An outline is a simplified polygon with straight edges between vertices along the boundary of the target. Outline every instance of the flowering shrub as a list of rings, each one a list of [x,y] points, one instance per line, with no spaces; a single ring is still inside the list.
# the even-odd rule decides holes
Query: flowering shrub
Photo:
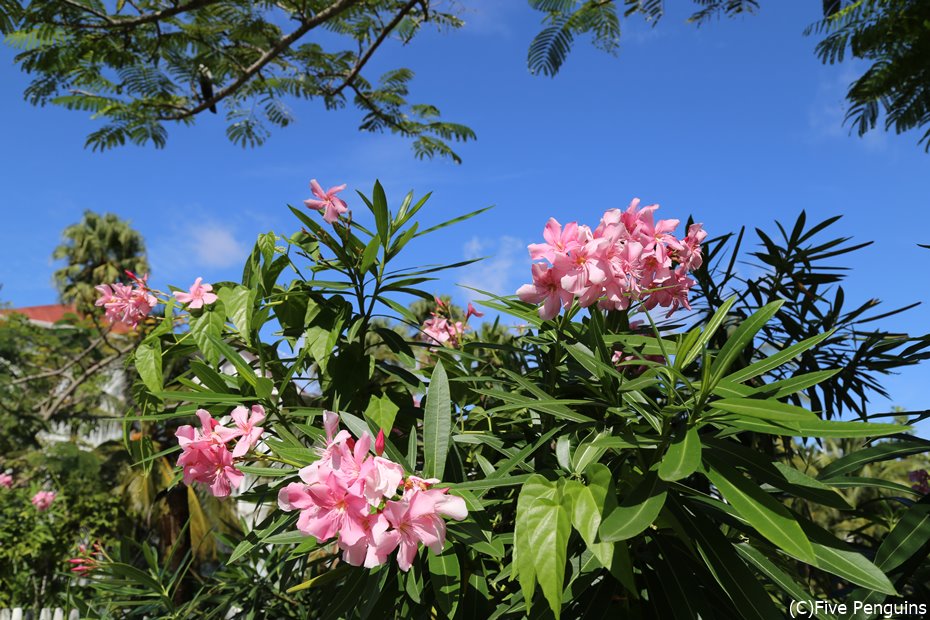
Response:
[[[538,311],[542,319],[551,319],[576,298],[580,307],[588,307],[595,303],[602,309],[627,310],[633,300],[641,300],[645,308],[666,307],[669,316],[680,307],[690,308],[687,295],[696,282],[686,275],[703,264],[701,245],[707,234],[700,224],[692,224],[682,240],[672,234],[679,224],[678,220],[653,220],[658,204],[639,209],[639,199],[634,199],[626,210],[612,209],[606,211],[594,232],[587,226],[571,222],[563,228],[554,218],[550,218],[544,230],[545,243],[531,244],[528,249],[532,260],[545,260],[532,265],[533,282],[520,288],[516,294],[524,301],[543,304]]]
[[[13,479],[12,475],[5,473],[0,474],[0,487],[11,488],[13,484]]]
[[[176,445],[150,446],[142,460],[177,449],[184,481],[255,505],[254,516],[226,559],[223,574],[200,591],[211,601],[222,591],[232,613],[348,617],[585,617],[592,610],[619,617],[783,617],[791,599],[883,600],[915,585],[910,563],[921,550],[900,540],[913,540],[925,521],[903,517],[868,558],[853,540],[842,540],[813,522],[799,505],[853,510],[842,490],[875,482],[848,477],[866,462],[915,447],[896,438],[849,454],[812,476],[785,457],[785,437],[844,437],[857,447],[907,429],[902,425],[830,421],[787,400],[832,377],[835,370],[774,374],[821,347],[830,333],[816,334],[784,347],[755,347],[755,336],[782,310],[783,300],[762,301],[752,313],[735,313],[730,298],[689,328],[637,320],[692,307],[691,293],[710,259],[701,225],[691,225],[683,238],[674,237],[677,220],[654,220],[655,206],[607,210],[596,229],[549,220],[542,243],[529,246],[533,281],[512,298],[488,294],[482,305],[524,325],[516,336],[497,324],[465,335],[474,307],[463,313],[417,288],[444,267],[397,268],[393,262],[406,245],[463,217],[421,231],[413,219],[427,202],[408,195],[392,210],[379,183],[369,197],[359,193],[362,218],[343,200],[314,181],[306,208],[292,208],[301,229],[290,235],[261,234],[238,282],[195,283],[188,293],[161,295],[137,281],[138,290],[164,299],[165,319],[143,336],[135,355],[140,422],[177,420]],[[414,298],[431,304],[419,315],[400,302]],[[100,585],[110,569],[103,562],[89,576]],[[237,570],[252,585],[247,588],[226,578]]]
[[[56,498],[56,493],[51,491],[39,491],[33,495],[30,501],[40,512],[48,509]]]

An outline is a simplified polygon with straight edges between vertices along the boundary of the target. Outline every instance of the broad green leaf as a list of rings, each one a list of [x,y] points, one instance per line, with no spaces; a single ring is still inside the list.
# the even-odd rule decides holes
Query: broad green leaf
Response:
[[[571,519],[558,485],[539,476],[533,476],[524,487],[518,499],[515,538],[515,561],[521,587],[529,610],[537,582],[556,618],[560,617],[568,541],[571,533]]]
[[[387,434],[391,432],[396,415],[399,409],[387,395],[383,395],[379,397],[372,397],[364,414],[367,418],[371,420],[382,430]]]
[[[252,319],[257,291],[240,285],[233,288],[221,288],[217,296],[222,300],[227,316],[247,345],[251,345]]]
[[[424,477],[442,479],[451,438],[452,419],[452,408],[447,376],[441,361],[437,361],[429,385],[423,425],[424,441]]]
[[[605,517],[601,524],[599,531],[601,540],[605,542],[612,542],[628,539],[641,533],[654,522],[665,503],[667,493],[664,482],[659,479],[655,472],[650,471],[646,473],[636,486],[623,499],[616,508]]]
[[[658,471],[659,477],[666,481],[676,481],[688,477],[696,471],[701,463],[701,442],[697,427],[680,427],[674,439],[670,444],[660,464]]]
[[[886,573],[890,573],[910,558],[921,552],[925,556],[930,543],[930,498],[913,505],[905,511],[898,522],[881,543],[875,555],[875,565]]]
[[[225,311],[221,302],[214,304],[210,307],[204,309],[200,316],[191,315],[189,320],[190,334],[206,360],[215,367],[218,363],[221,353],[214,340],[221,340],[225,319]]]
[[[604,513],[616,503],[612,474],[606,466],[595,462],[585,472],[586,484],[573,480],[566,480],[562,492],[571,499],[571,519],[574,529],[579,532],[591,552],[595,555],[602,566],[611,568],[614,547],[613,543],[597,541],[598,532]]]
[[[792,555],[809,564],[814,564],[814,552],[801,527],[793,515],[787,508],[764,491],[753,481],[723,462],[722,459],[705,454],[707,464],[704,473],[733,508],[763,536],[776,545]]]
[[[428,553],[428,566],[431,577],[432,587],[438,604],[440,608],[448,618],[453,618],[458,607],[461,594],[461,571],[454,547],[451,543],[447,543],[446,547],[440,555]]]
[[[164,389],[164,385],[162,365],[162,354],[160,341],[156,339],[138,344],[134,354],[134,363],[143,382],[150,391],[154,393],[159,393]]]

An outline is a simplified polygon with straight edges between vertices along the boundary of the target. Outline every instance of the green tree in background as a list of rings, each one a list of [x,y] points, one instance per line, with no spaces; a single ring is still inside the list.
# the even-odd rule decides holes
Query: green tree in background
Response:
[[[147,0],[104,3],[97,0],[0,0],[0,30],[8,44],[20,50],[15,62],[34,78],[23,95],[34,105],[56,104],[90,113],[106,123],[87,137],[87,146],[100,151],[130,142],[164,147],[169,123],[192,124],[201,113],[224,113],[229,140],[246,147],[260,145],[270,135],[269,127],[285,127],[294,120],[288,99],[321,100],[328,110],[345,107],[350,102],[364,114],[358,129],[370,132],[391,132],[410,139],[417,157],[442,156],[461,161],[449,143],[471,140],[476,136],[466,125],[445,121],[436,106],[408,101],[412,70],[400,66],[374,78],[366,68],[390,38],[406,45],[428,24],[444,29],[462,28],[469,2],[454,3],[449,11],[440,0],[285,0],[274,3],[243,0]],[[871,64],[848,91],[848,117],[862,134],[875,127],[883,109],[887,127],[899,132],[930,125],[930,26],[930,7],[924,0],[824,0],[810,19],[825,18],[808,29],[807,34],[826,35],[816,51],[825,63],[841,62],[847,53]],[[666,12],[663,0],[529,0],[531,6],[544,14],[542,28],[528,47],[528,70],[554,77],[566,59],[576,38],[589,36],[596,47],[613,54],[621,42],[621,19],[639,17],[655,25]],[[695,10],[688,20],[699,25],[718,17],[752,13],[760,7],[759,0],[692,0]],[[920,140],[930,149],[928,133]]]
[[[73,303],[80,312],[89,313],[94,310],[94,301],[98,295],[93,286],[98,284],[129,280],[124,272],[128,270],[140,275],[148,273],[149,269],[143,237],[128,222],[113,214],[100,214],[87,210],[79,223],[67,227],[63,232],[63,242],[53,251],[53,259],[66,261],[66,265],[57,270],[54,276],[62,302]]]

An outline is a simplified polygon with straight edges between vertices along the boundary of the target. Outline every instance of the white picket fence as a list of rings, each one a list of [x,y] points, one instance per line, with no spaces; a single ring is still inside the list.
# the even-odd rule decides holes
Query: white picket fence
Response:
[[[37,612],[33,610],[25,610],[22,608],[14,608],[12,609],[0,609],[0,620],[80,620],[80,615],[77,610],[72,610],[66,614],[64,610],[60,608],[43,608]]]

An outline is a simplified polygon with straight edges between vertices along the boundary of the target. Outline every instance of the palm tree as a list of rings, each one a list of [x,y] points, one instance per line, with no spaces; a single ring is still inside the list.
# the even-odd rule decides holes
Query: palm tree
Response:
[[[66,260],[66,265],[55,272],[54,276],[62,302],[75,304],[79,311],[87,313],[93,311],[96,295],[94,285],[119,281],[127,282],[126,270],[141,274],[148,273],[149,267],[145,253],[144,241],[140,233],[132,228],[128,222],[111,213],[101,214],[86,210],[81,221],[66,228],[63,232],[63,243],[53,251],[53,260]]]

